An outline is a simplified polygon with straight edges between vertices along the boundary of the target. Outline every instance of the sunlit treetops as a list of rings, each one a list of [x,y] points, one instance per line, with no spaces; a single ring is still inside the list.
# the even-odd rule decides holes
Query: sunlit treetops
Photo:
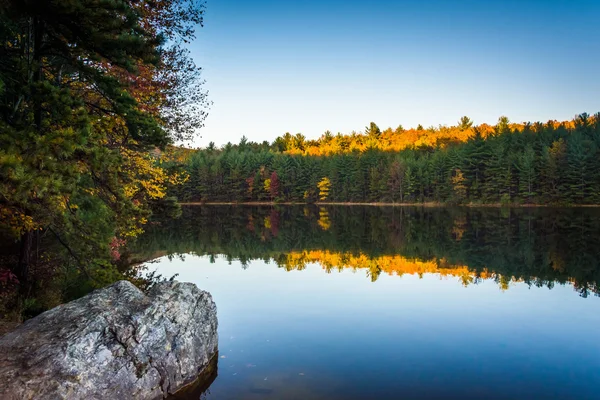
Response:
[[[558,128],[562,126],[565,130],[574,129],[577,117],[573,120],[560,122],[552,119],[546,123],[513,123],[505,116],[500,117],[497,124],[493,126],[485,123],[476,126],[469,117],[463,116],[455,126],[440,125],[436,127],[423,128],[420,124],[414,128],[406,129],[401,125],[395,128],[390,127],[384,130],[380,130],[376,123],[372,122],[361,132],[352,132],[348,134],[339,133],[335,135],[328,131],[315,140],[308,140],[300,133],[293,135],[287,133],[275,140],[272,145],[275,150],[291,154],[311,155],[315,156],[357,152],[363,152],[369,149],[375,149],[383,151],[399,151],[409,148],[431,147],[443,148],[451,144],[464,143],[478,131],[485,138],[494,135],[507,132],[523,132],[528,130],[534,133],[540,132],[546,127]],[[590,118],[588,122],[592,123],[598,119],[599,113]]]
[[[455,125],[450,126],[444,125],[432,126],[425,128],[421,125],[411,128],[405,128],[401,125],[383,130],[374,122],[370,122],[362,131],[353,131],[349,133],[333,133],[327,129],[318,139],[307,139],[305,135],[301,133],[292,134],[288,132],[278,137],[271,143],[264,141],[260,143],[251,141],[244,135],[238,144],[229,143],[219,148],[213,141],[199,150],[215,151],[236,149],[241,150],[267,150],[296,155],[310,155],[314,156],[361,152],[371,149],[394,152],[410,148],[421,148],[425,147],[444,148],[452,144],[464,143],[477,132],[484,138],[504,133],[517,133],[524,132],[539,133],[548,128],[553,130],[562,129],[566,131],[574,129],[579,121],[583,118],[590,126],[600,119],[600,112],[593,115],[584,113],[566,121],[550,120],[545,123],[539,122],[511,122],[507,116],[501,116],[495,125],[484,123],[475,125],[473,120],[466,116],[461,117]]]
[[[301,134],[285,134],[270,144],[249,142],[244,136],[238,145],[228,144],[218,150],[212,143],[205,149],[191,153],[184,166],[190,177],[189,183],[173,191],[172,195],[185,202],[248,202],[265,201],[298,202],[412,203],[429,202],[461,204],[471,203],[599,204],[600,197],[600,113],[593,116],[583,113],[571,121],[515,124],[502,116],[495,126],[483,124],[476,127],[468,117],[462,117],[454,127],[404,129],[400,127],[382,131],[373,121],[362,132],[348,135],[325,133],[319,140],[308,140]],[[276,182],[270,178],[274,173],[277,177]]]

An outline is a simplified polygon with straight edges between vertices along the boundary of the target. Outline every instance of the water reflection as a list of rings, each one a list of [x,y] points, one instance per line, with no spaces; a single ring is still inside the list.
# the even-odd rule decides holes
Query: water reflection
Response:
[[[285,270],[302,270],[310,263],[318,263],[328,272],[350,269],[364,272],[371,281],[376,281],[381,274],[395,275],[432,273],[455,278],[463,285],[477,284],[484,280],[494,280],[504,291],[517,282],[539,287],[570,283],[582,297],[599,294],[600,268],[600,211],[596,209],[536,209],[380,207],[326,207],[292,206],[270,207],[230,206],[185,207],[181,220],[156,222],[129,250],[128,262],[151,259],[162,255],[189,254],[214,256],[225,255],[229,261],[239,260],[244,268],[252,260],[272,261]]]
[[[218,308],[219,328],[219,375],[203,398],[210,400],[307,399],[462,399],[595,399],[600,378],[598,302],[598,298],[581,299],[569,286],[558,286],[551,290],[516,283],[507,291],[501,291],[495,282],[487,279],[465,288],[450,279],[441,279],[433,274],[394,276],[383,274],[373,283],[349,269],[327,275],[320,264],[307,263],[302,271],[286,271],[262,260],[252,260],[245,270],[239,261],[228,261],[226,256],[206,256],[186,255],[182,257],[162,257],[150,265],[166,277],[178,272],[180,280],[193,282],[212,293]]]
[[[201,375],[197,377],[196,381],[179,390],[179,391],[167,398],[170,400],[206,400],[210,395],[210,385],[214,382],[218,375],[218,366],[219,354],[217,353],[210,361],[208,365],[201,374]]]
[[[600,211],[595,209],[492,209],[341,207],[237,207],[188,207],[180,220],[154,224],[129,250],[128,262],[155,259],[145,267],[166,277],[178,274],[178,280],[193,282],[212,294],[219,310],[219,374],[208,390],[190,397],[212,400],[269,399],[474,399],[595,399],[600,380],[598,298],[600,247]]]

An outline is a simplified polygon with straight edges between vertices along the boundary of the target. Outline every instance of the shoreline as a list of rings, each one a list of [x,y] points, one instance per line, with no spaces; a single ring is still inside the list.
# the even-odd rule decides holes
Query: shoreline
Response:
[[[473,203],[452,205],[438,202],[395,203],[381,202],[317,202],[313,203],[301,202],[282,202],[260,201],[252,202],[183,202],[179,204],[182,206],[223,206],[227,205],[234,206],[271,206],[284,205],[289,206],[300,205],[331,206],[364,206],[387,207],[426,207],[430,208],[443,207],[458,207],[481,208],[599,208],[600,204],[561,205],[537,204],[512,204],[490,203],[483,203],[481,204]]]

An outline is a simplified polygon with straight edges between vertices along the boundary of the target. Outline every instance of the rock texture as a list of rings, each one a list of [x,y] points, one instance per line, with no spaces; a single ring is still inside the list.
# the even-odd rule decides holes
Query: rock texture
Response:
[[[166,282],[158,284],[146,295],[129,282],[121,281],[106,288],[95,291],[80,299],[57,307],[26,322],[0,339],[0,399],[156,399],[163,398],[195,380],[217,354],[217,326],[216,307],[209,293],[200,290],[192,283]]]

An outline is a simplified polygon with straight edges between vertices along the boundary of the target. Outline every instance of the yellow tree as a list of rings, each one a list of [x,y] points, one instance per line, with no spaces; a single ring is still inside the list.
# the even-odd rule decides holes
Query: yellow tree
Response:
[[[319,200],[324,201],[328,199],[331,183],[328,177],[325,177],[317,184],[319,192]]]
[[[458,200],[463,201],[466,197],[466,189],[467,189],[465,184],[466,178],[464,178],[462,171],[459,169],[455,169],[454,174],[452,178],[453,189],[455,193]]]

